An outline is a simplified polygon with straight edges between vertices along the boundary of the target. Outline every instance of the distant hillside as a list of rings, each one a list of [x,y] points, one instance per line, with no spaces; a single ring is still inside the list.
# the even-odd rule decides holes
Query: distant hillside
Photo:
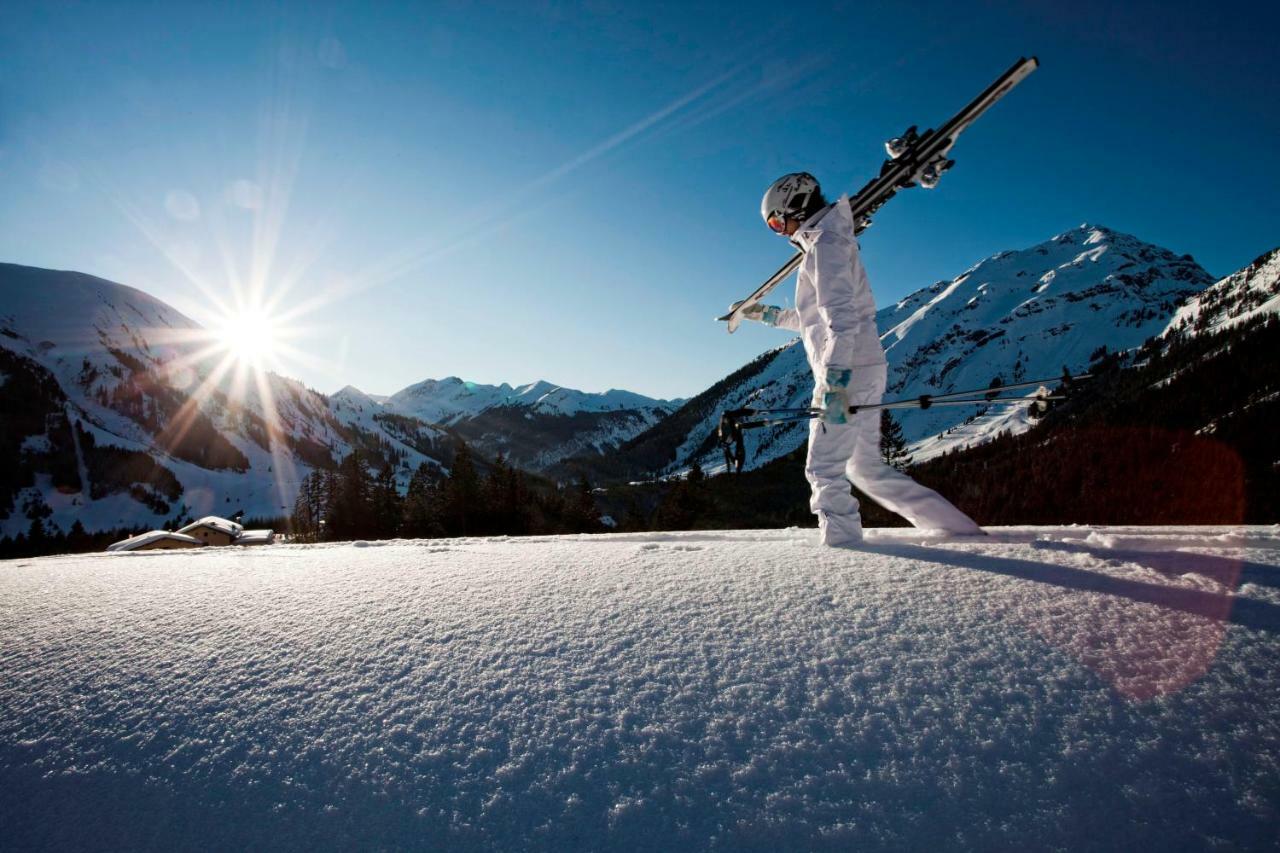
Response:
[[[913,469],[913,476],[942,491],[984,523],[1135,523],[1142,524],[1271,523],[1280,521],[1280,448],[1275,439],[1280,415],[1280,318],[1270,313],[1216,332],[1152,343],[1130,356],[1109,356],[1094,367],[1095,377],[1079,386],[1072,399],[1045,417],[1044,424],[1019,436],[1004,435],[987,444],[939,457]]]
[[[362,409],[347,398],[331,400],[295,381],[266,372],[260,382],[217,367],[221,356],[208,353],[210,336],[199,324],[141,290],[82,274],[0,263],[0,457],[6,461],[0,476],[0,536],[22,533],[37,519],[66,533],[77,520],[88,531],[130,527],[153,527],[180,517],[243,510],[251,516],[275,517],[290,511],[300,480],[312,469],[333,467],[342,456],[359,448],[374,465],[391,465],[403,484],[420,464],[445,467],[457,440],[452,434],[408,417]]]
[[[1166,334],[1175,332],[1187,335],[1194,335],[1235,326],[1262,315],[1280,313],[1280,247],[1266,253],[1244,268],[1217,282],[1199,294],[1187,300],[1176,312],[1170,322]]]
[[[451,377],[440,380],[428,379],[396,392],[382,403],[385,410],[448,426],[483,454],[493,457],[503,455],[514,464],[533,471],[550,471],[564,458],[581,455],[602,461],[628,440],[658,423],[684,401],[655,400],[629,391],[615,389],[600,393],[584,392],[541,381],[520,386],[486,385]]]
[[[1224,524],[1280,522],[1280,446],[1275,437],[1280,418],[1280,315],[1267,313],[1216,331],[1158,337],[1131,353],[1102,355],[1092,366],[1093,378],[1074,385],[1069,400],[1052,409],[1025,433],[987,435],[981,444],[957,449],[910,468],[911,476],[945,495],[982,524]],[[721,474],[694,487],[681,481],[609,488],[606,507],[631,529],[744,528],[813,524],[803,472],[803,447],[743,475]],[[896,526],[905,522],[863,498],[862,511],[866,526]]]

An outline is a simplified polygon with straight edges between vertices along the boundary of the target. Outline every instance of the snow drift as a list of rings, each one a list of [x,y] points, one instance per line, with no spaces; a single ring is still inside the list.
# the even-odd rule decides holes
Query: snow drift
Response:
[[[1170,849],[1273,846],[1280,809],[1280,672],[1280,528],[1003,529],[986,541],[945,542],[910,531],[878,531],[860,550],[820,550],[811,531],[417,541],[49,558],[0,565],[0,834],[12,848],[508,849]]]

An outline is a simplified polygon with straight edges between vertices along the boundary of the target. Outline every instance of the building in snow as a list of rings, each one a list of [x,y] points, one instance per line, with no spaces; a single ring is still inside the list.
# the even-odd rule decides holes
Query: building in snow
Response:
[[[239,523],[215,516],[206,516],[179,529],[178,533],[194,537],[206,544],[218,546],[232,545],[240,535],[244,532],[244,528]]]
[[[181,533],[159,530],[154,530],[108,545],[107,551],[138,551],[183,549],[200,547],[204,546],[204,542],[192,536]]]
[[[207,545],[214,546],[240,545],[244,546],[273,544],[275,531],[268,529],[246,530],[237,522],[214,516],[206,516],[174,532],[160,530],[152,531],[109,545],[108,551],[125,551],[167,549],[198,547]]]
[[[269,529],[253,530],[246,530],[237,522],[215,516],[206,516],[182,528],[177,532],[198,538],[206,544],[218,546],[233,545],[258,545],[271,544],[274,540],[274,531]]]

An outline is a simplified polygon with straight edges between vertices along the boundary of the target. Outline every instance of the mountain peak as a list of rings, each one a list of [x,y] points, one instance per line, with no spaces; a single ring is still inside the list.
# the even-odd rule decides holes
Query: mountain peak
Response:
[[[348,384],[332,395],[331,399],[345,401],[361,405],[378,405],[376,401],[369,395],[352,385]]]
[[[1001,251],[983,259],[954,278],[926,286],[879,310],[876,317],[890,369],[886,399],[988,387],[995,378],[1007,383],[1060,375],[1064,365],[1074,371],[1086,367],[1098,349],[1121,350],[1138,346],[1162,329],[1179,305],[1214,281],[1193,259],[1088,220],[1045,241],[1020,249]],[[695,398],[696,409],[679,411],[675,417],[689,424],[677,433],[668,427],[652,441],[662,444],[669,460],[661,473],[678,472],[696,460],[708,471],[720,468],[716,447],[706,437],[714,432],[719,411],[747,406],[765,409],[808,406],[814,382],[799,342],[762,357]],[[975,413],[958,407],[936,407],[898,416],[909,439],[916,440],[948,431],[972,441],[976,430],[965,420]],[[746,456],[753,467],[788,453],[804,440],[804,426],[748,435]],[[636,445],[655,450],[639,436]]]

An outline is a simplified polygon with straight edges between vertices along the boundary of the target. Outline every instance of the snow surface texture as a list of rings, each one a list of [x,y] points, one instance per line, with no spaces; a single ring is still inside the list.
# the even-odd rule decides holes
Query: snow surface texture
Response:
[[[416,541],[48,558],[0,564],[0,832],[9,849],[827,849],[1274,849],[1280,808],[1280,528],[1069,528],[999,528],[985,541],[946,541],[910,530],[875,531],[859,550],[821,550],[810,530]]]

